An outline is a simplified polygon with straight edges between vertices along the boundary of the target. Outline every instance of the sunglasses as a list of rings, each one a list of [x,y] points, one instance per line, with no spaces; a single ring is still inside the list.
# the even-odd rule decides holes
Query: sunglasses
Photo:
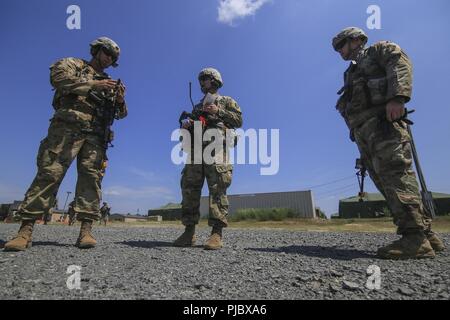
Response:
[[[345,45],[347,43],[347,39],[344,39],[342,40],[335,45],[335,50],[338,51],[342,49]]]
[[[212,80],[212,77],[208,75],[204,75],[204,76],[199,77],[199,81],[203,82],[202,81]]]
[[[102,49],[103,53],[112,58],[114,62],[117,60],[117,57],[113,51],[105,47],[102,47]]]

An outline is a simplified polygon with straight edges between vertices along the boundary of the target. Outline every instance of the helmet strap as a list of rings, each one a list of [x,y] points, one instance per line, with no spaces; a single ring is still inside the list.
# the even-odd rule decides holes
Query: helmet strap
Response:
[[[364,43],[362,43],[357,47],[353,49],[351,49],[351,46],[352,40],[348,40],[346,45],[350,46],[349,47],[349,53],[348,57],[352,60],[356,60],[358,56],[358,55],[364,47]]]
[[[102,65],[101,61],[98,56],[99,56],[100,49],[98,49],[92,52],[92,59],[90,64],[93,66],[96,71],[102,71],[106,68]],[[94,63],[94,65],[91,64]]]

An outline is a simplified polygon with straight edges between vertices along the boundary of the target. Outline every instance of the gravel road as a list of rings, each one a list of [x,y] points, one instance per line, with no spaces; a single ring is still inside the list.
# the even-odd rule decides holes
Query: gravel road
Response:
[[[219,251],[206,251],[200,245],[205,242],[209,234],[209,229],[198,229],[199,246],[192,248],[174,248],[170,243],[183,231],[179,227],[98,227],[93,231],[99,246],[89,250],[80,250],[73,246],[78,234],[79,227],[37,225],[35,229],[33,247],[25,252],[15,253],[0,251],[0,300],[5,299],[192,299],[196,300],[213,299],[418,299],[450,299],[450,254],[448,249],[432,260],[406,261],[386,261],[375,258],[376,248],[397,238],[395,234],[376,233],[364,233],[306,232],[269,229],[228,229],[224,231],[225,247]],[[0,247],[15,234],[18,228],[18,224],[0,224]],[[377,282],[366,272],[370,265],[378,266],[380,271],[380,288],[376,289]],[[67,272],[70,265],[82,267],[78,273]],[[450,234],[441,234],[446,244],[450,243]],[[80,281],[80,289],[76,289],[78,274]]]

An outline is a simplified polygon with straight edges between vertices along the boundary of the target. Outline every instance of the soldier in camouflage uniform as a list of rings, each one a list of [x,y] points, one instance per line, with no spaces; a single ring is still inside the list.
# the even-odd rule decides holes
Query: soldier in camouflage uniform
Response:
[[[105,226],[106,226],[109,219],[111,207],[108,206],[107,202],[103,202],[103,204],[101,208],[100,209],[101,218],[99,222],[100,225],[103,220]]]
[[[431,229],[431,218],[425,213],[415,174],[412,168],[411,139],[403,120],[406,112],[405,105],[411,98],[412,86],[412,66],[408,57],[397,44],[386,41],[380,41],[369,47],[364,47],[368,39],[365,33],[359,28],[350,27],[343,30],[332,40],[333,47],[345,61],[352,61],[344,76],[344,86],[338,94],[341,94],[336,107],[349,127],[351,139],[356,142],[364,164],[376,186],[386,199],[389,207],[394,216],[397,233],[403,237],[393,243],[378,249],[377,255],[381,258],[394,259],[423,258],[433,258],[436,252],[444,249],[443,243]]]
[[[193,157],[194,150],[186,150],[191,160],[191,164],[186,164],[182,172],[181,184],[182,194],[182,222],[185,227],[184,233],[174,242],[175,246],[185,247],[194,245],[196,240],[195,233],[195,225],[199,223],[200,214],[199,210],[200,206],[201,191],[206,177],[209,190],[209,218],[208,223],[212,228],[211,235],[205,245],[205,249],[214,250],[219,249],[223,246],[222,237],[222,229],[228,226],[227,218],[228,212],[228,202],[226,191],[231,184],[233,167],[228,160],[228,151],[226,147],[219,151],[221,160],[216,160],[211,164],[205,163],[203,158],[201,164],[195,164]],[[192,112],[192,118],[184,119],[182,125],[183,129],[192,129],[194,121],[202,121],[203,132],[209,129],[219,129],[225,138],[225,130],[238,128],[242,126],[242,118],[240,108],[236,102],[230,97],[218,95],[218,89],[223,86],[222,77],[216,69],[206,68],[201,71],[198,77],[201,89],[205,96],[194,108]],[[204,102],[209,93],[214,101],[209,104]],[[202,152],[208,144],[204,142]],[[196,138],[192,137],[191,142]]]
[[[68,206],[68,207],[69,225],[71,226],[75,223],[77,214],[76,213],[74,208],[75,206],[75,200],[74,200],[70,202]]]
[[[100,110],[89,96],[92,91],[103,96],[115,96],[119,109],[118,118],[124,118],[127,114],[127,107],[124,100],[125,87],[113,80],[103,71],[111,65],[116,67],[120,52],[118,45],[109,38],[101,37],[91,43],[91,53],[92,57],[90,61],[74,58],[66,58],[58,61],[50,67],[50,81],[55,90],[53,105],[55,112],[50,124],[47,137],[41,142],[37,157],[38,172],[26,194],[24,200],[18,210],[22,220],[18,235],[12,240],[5,244],[5,250],[15,251],[24,250],[31,246],[31,237],[35,220],[44,214],[53,203],[62,180],[73,160],[77,158],[78,179],[76,189],[74,209],[81,224],[80,234],[76,243],[79,248],[90,248],[95,246],[96,242],[91,233],[92,222],[100,219],[99,204],[101,197],[101,184],[106,164],[105,130],[101,126],[102,121],[98,115]]]

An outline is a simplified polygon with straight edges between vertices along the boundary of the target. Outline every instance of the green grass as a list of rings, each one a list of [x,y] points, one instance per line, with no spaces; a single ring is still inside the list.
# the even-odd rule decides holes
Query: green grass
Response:
[[[331,220],[317,219],[306,219],[298,218],[296,219],[288,219],[281,221],[267,221],[247,220],[230,223],[230,227],[241,228],[256,228],[279,229],[305,231],[334,232],[395,232],[396,228],[393,222],[392,218],[364,219],[335,219]],[[450,216],[436,217],[432,225],[432,229],[437,232],[441,232],[450,233]]]
[[[229,227],[240,229],[276,229],[298,231],[340,232],[387,232],[391,233],[395,232],[396,228],[391,218],[363,219],[334,219],[330,220],[320,219],[288,218],[281,220],[264,220],[250,219],[247,215],[247,219],[238,221],[233,219],[229,219]],[[108,224],[108,227],[172,227],[183,228],[181,221],[164,221],[162,222],[146,222],[120,223],[116,222]],[[443,232],[450,233],[450,216],[437,217],[433,222],[433,230],[437,232]],[[209,228],[207,218],[202,218],[198,226],[200,229]],[[264,218],[267,216],[261,215],[260,218]],[[278,219],[281,215],[281,212],[277,217]]]
[[[253,219],[241,220],[240,221],[230,220],[229,225],[230,228],[244,229],[276,229],[298,231],[340,232],[395,232],[395,227],[391,218],[365,219],[334,219],[330,220],[318,219],[289,218],[279,221],[265,221]],[[164,221],[162,222],[135,222],[129,223],[113,222],[108,223],[107,227],[146,227],[153,228],[166,227],[183,228],[181,221]],[[433,230],[439,233],[450,233],[450,216],[437,217],[433,222]],[[207,219],[201,219],[198,227],[201,229],[210,228],[207,223]],[[95,224],[94,228],[103,228],[103,226],[99,226]],[[80,228],[78,222],[73,228]]]
[[[248,220],[265,221],[281,221],[294,218],[299,217],[299,214],[290,209],[282,208],[275,208],[271,209],[241,209],[236,212],[229,220],[235,222]]]

